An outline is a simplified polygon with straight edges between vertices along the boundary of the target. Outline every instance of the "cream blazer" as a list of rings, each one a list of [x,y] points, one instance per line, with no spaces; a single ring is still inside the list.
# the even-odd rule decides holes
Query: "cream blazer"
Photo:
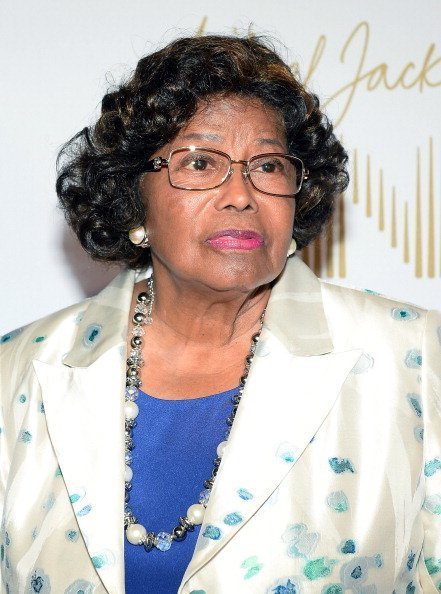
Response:
[[[260,342],[200,532],[197,547],[180,585],[179,594],[393,594],[437,593],[441,590],[441,315],[377,296],[320,282],[298,258],[292,258],[272,291]],[[123,400],[127,322],[135,272],[125,270],[99,295],[2,337],[0,438],[1,588],[2,594],[124,594],[123,523],[124,477]]]

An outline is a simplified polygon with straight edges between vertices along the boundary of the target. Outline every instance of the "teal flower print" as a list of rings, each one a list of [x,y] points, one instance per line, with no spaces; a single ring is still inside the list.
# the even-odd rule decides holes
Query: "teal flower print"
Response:
[[[242,522],[244,520],[243,519],[242,515],[238,512],[233,512],[226,515],[223,520],[226,525],[233,526],[238,524]]]
[[[340,576],[342,583],[345,589],[349,589],[353,592],[361,592],[361,584],[364,584],[367,580],[369,576],[369,570],[372,568],[378,568],[382,567],[383,563],[381,555],[375,555],[372,557],[357,557],[346,563],[341,567]]]
[[[89,325],[84,333],[83,338],[83,344],[86,348],[90,348],[96,345],[100,337],[102,330],[102,325],[95,323]]]
[[[399,321],[412,321],[419,318],[419,313],[414,310],[410,308],[404,307],[400,308],[394,308],[390,311],[393,319]]]
[[[308,532],[307,526],[304,524],[292,524],[287,528],[282,536],[283,542],[288,543],[287,553],[289,557],[296,558],[307,558],[313,553],[319,541],[320,537],[319,533],[315,532]]]
[[[291,443],[287,442],[282,442],[278,447],[276,452],[276,456],[285,462],[290,463],[294,462],[296,460],[296,456],[294,447]]]
[[[25,430],[23,430],[20,432],[19,439],[20,441],[27,444],[31,442],[32,440],[32,435],[29,431]]]
[[[346,458],[342,458],[334,457],[327,460],[331,468],[336,474],[340,474],[346,472],[355,473],[355,470],[351,461]]]
[[[414,393],[408,393],[407,395],[407,399],[411,407],[414,412],[418,417],[422,417],[423,412],[422,409],[421,400],[419,395]]]
[[[341,585],[339,584],[332,584],[327,586],[323,589],[322,594],[343,594],[343,589]]]
[[[408,351],[405,357],[404,362],[407,367],[417,369],[421,368],[422,364],[422,356],[421,351],[416,349],[413,349]]]
[[[280,579],[272,586],[267,590],[267,594],[301,594],[301,587],[298,579],[292,577],[286,578],[286,577]]]
[[[426,477],[431,477],[437,472],[441,470],[441,459],[437,457],[425,463],[424,472],[424,473]]]
[[[253,498],[253,494],[251,492],[244,488],[239,488],[237,491],[237,493],[241,499],[246,500],[250,500]]]
[[[431,513],[437,515],[441,515],[441,494],[434,494],[436,495],[426,497],[424,504],[424,508]]]
[[[94,587],[91,583],[87,581],[82,579],[78,579],[69,586],[64,592],[64,594],[93,594]]]
[[[51,591],[50,581],[48,576],[44,572],[42,569],[35,569],[32,573],[28,579],[28,581],[26,593],[33,594],[49,594]]]
[[[263,566],[258,560],[257,556],[251,556],[243,561],[240,566],[241,568],[246,570],[244,575],[244,579],[247,580],[253,577],[258,574],[261,570]]]
[[[307,562],[304,567],[303,572],[306,578],[312,581],[323,578],[329,576],[332,572],[333,568],[337,561],[326,557],[319,557],[321,558],[314,559]]]
[[[440,559],[436,559],[432,557],[425,559],[425,564],[429,575],[433,575],[439,572],[441,572],[441,557]]]
[[[3,344],[8,342],[20,335],[23,330],[23,328],[18,328],[18,329],[11,331],[6,334],[2,335],[0,338],[0,344]]]
[[[206,525],[202,533],[202,536],[212,540],[218,540],[221,538],[222,534],[221,530],[217,527],[213,525],[209,524],[207,525]]]
[[[332,509],[338,513],[342,513],[348,511],[349,507],[349,502],[346,495],[343,491],[337,491],[335,492],[331,492],[328,496],[326,500],[328,506]]]
[[[353,554],[357,552],[357,547],[356,543],[353,539],[349,539],[344,541],[340,544],[340,549],[341,553],[346,554]]]
[[[417,441],[421,443],[423,442],[424,438],[424,428],[421,426],[416,426],[414,429],[414,436]]]

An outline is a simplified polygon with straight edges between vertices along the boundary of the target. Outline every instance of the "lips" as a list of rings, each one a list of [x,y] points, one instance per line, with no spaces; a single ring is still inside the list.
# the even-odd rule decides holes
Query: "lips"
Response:
[[[231,229],[225,229],[211,235],[206,241],[208,244],[217,249],[224,250],[254,250],[259,248],[264,244],[264,240],[263,236],[253,230]]]

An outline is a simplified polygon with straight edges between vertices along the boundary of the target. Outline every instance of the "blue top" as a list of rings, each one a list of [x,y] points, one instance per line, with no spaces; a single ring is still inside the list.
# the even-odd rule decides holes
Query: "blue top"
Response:
[[[137,401],[139,412],[133,432],[134,443],[132,468],[133,472],[132,489],[130,495],[130,505],[139,522],[149,531],[170,533],[177,524],[180,516],[186,515],[188,507],[197,502],[205,480],[210,478],[218,444],[224,440],[227,427],[226,420],[232,409],[231,397],[237,392],[236,388],[216,395],[184,400],[170,400],[158,399],[141,392]],[[148,554],[142,546],[132,545],[125,540],[125,580],[126,594],[176,594],[187,566],[192,556],[199,531],[197,526],[193,532],[188,532],[185,540],[173,543],[168,551],[162,552],[154,547]]]

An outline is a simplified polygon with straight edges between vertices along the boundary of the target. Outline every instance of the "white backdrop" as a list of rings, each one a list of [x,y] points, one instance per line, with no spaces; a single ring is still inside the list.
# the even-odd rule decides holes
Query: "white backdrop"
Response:
[[[304,255],[312,267],[330,281],[370,289],[430,307],[441,309],[441,6],[438,0],[377,0],[364,3],[347,0],[282,0],[258,3],[254,0],[226,0],[214,3],[176,0],[123,2],[116,0],[41,0],[32,6],[21,0],[3,1],[0,18],[2,98],[0,164],[1,211],[0,248],[3,281],[0,334],[98,291],[117,271],[91,262],[69,233],[57,208],[54,187],[56,153],[65,140],[95,119],[101,98],[109,84],[129,74],[140,57],[180,35],[198,32],[262,32],[282,40],[282,56],[297,68],[312,89],[321,96],[351,156],[352,183],[338,211],[331,235],[316,244]]]

